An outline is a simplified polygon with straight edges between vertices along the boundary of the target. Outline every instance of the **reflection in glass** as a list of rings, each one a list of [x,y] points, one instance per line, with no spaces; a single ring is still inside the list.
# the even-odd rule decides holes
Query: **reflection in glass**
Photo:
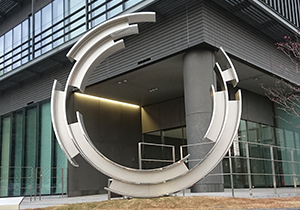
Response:
[[[34,35],[35,35],[34,42],[34,47],[35,51],[34,53],[34,57],[37,57],[41,55],[41,35],[36,36],[36,35],[41,33],[41,10],[35,13],[35,15],[34,22],[35,20],[34,30],[35,28]]]
[[[53,17],[52,19],[53,25],[61,21],[64,18],[64,14],[63,7],[64,9],[63,2],[64,4],[63,0],[55,0],[52,2],[53,8]],[[63,37],[59,38],[59,37],[63,35],[63,22],[60,23],[53,27],[53,47],[56,47],[63,43]]]
[[[8,31],[4,36],[4,52],[6,55],[4,57],[5,61],[4,66],[4,73],[5,73],[11,70],[12,68],[11,63],[12,65],[12,51],[11,53],[12,47],[12,41],[13,39],[12,34],[12,30]]]
[[[149,143],[162,144],[167,145],[171,145],[175,146],[175,161],[181,160],[180,159],[180,146],[182,145],[186,145],[187,141],[186,140],[186,133],[185,128],[176,128],[174,129],[168,129],[170,130],[152,132],[144,134],[144,142]],[[144,145],[142,148],[142,158],[145,159],[168,160],[172,160],[173,156],[171,147],[167,147],[161,146],[162,147]],[[171,163],[158,162],[150,161],[146,162],[146,161],[142,163],[142,168],[145,169],[156,168],[165,166],[171,164]],[[187,148],[183,148],[183,156],[187,155]]]
[[[1,147],[1,163],[0,189],[0,196],[8,196],[10,186],[9,183],[9,175],[10,151],[11,141],[10,143],[11,133],[11,120],[10,116],[7,116],[2,119],[2,126],[1,131],[2,129],[1,142],[2,146]]]
[[[140,2],[142,1],[140,0],[129,0],[125,2],[125,9],[127,9],[131,7]]]
[[[262,136],[261,143],[266,144],[275,144],[274,132],[274,128],[270,126],[266,125],[261,125],[261,132]]]
[[[98,25],[106,20],[106,12],[105,14],[106,9],[106,5],[104,4],[105,0],[100,0],[102,1],[97,1],[91,4],[91,7],[90,5],[92,11],[91,14],[91,19],[94,19],[91,22],[91,26],[94,27]],[[102,5],[103,3],[103,6],[100,6],[101,5]],[[97,8],[99,6],[101,7]],[[97,9],[95,9],[96,7]],[[94,10],[92,9],[94,9],[96,10]],[[103,15],[100,15],[101,14]],[[101,16],[98,16],[99,15]]]
[[[260,131],[259,127],[260,127],[258,123],[250,122],[248,120],[247,124],[248,128],[248,141],[253,142],[261,143],[260,142]]]
[[[109,19],[117,15],[122,12],[123,8],[123,5],[121,4],[122,0],[113,0],[107,3],[107,10],[108,10],[107,14],[107,18]]]
[[[71,31],[73,31],[66,36],[67,39],[71,39],[79,35],[85,31],[85,24],[84,26],[85,20],[85,11],[84,7],[85,5],[85,1],[79,0],[66,0],[65,3],[65,7],[66,11],[65,12],[67,15],[71,15],[70,18],[67,20],[66,20],[65,24],[70,24],[65,29],[65,33]],[[70,14],[75,14],[73,15]]]
[[[18,111],[13,114],[13,123],[12,144],[12,151],[13,151],[11,155],[12,160],[14,160],[13,166],[13,172],[12,176],[13,184],[13,195],[15,196],[19,196],[21,192],[22,182],[22,178],[21,180],[22,174],[22,167],[23,147],[23,113],[22,111]]]
[[[40,152],[40,161],[39,161],[43,176],[42,177],[42,194],[49,194],[52,192],[50,191],[51,185],[51,168],[52,164],[51,159],[52,146],[51,135],[52,133],[51,124],[50,103],[51,102],[47,102],[47,103],[42,104],[40,108],[40,137],[39,144]]]
[[[238,140],[241,141],[248,141],[247,132],[246,121],[242,120],[241,119],[238,131]]]
[[[30,36],[30,28],[29,19],[26,19],[26,20],[22,22],[22,54],[22,59],[21,63],[23,64],[27,63],[30,59],[30,40],[29,42]]]
[[[120,13],[122,12],[122,5],[120,5],[112,9],[107,12],[107,19],[108,19],[112,18],[116,16]]]
[[[21,35],[22,33],[21,28],[21,24],[20,24],[14,28],[13,31],[13,60],[13,64],[12,68],[16,68],[21,65],[21,59],[20,61],[21,56],[20,51],[21,53]]]
[[[38,108],[34,107],[27,110],[26,115],[25,124],[26,122],[25,135],[25,165],[26,167],[24,177],[24,182],[26,187],[27,188],[23,189],[22,188],[24,195],[30,195],[31,190],[29,186],[31,186],[31,179],[33,174],[32,173],[35,168],[37,165],[37,158],[36,160],[37,154],[37,109]]]
[[[0,77],[3,73],[3,69],[4,67],[3,61],[4,61],[3,57],[4,51],[4,37],[2,36],[0,36]]]
[[[54,139],[55,150],[55,156],[54,154],[55,160],[55,166],[56,166],[53,176],[54,174],[53,185],[56,187],[52,189],[52,193],[66,193],[67,191],[67,168],[68,164],[67,160],[56,139]]]
[[[52,24],[52,15],[51,4],[49,4],[43,8],[41,12],[42,12],[42,22],[41,20],[42,28],[42,32],[43,30],[42,37],[43,41],[42,42],[42,54],[47,52],[52,49],[52,45],[51,43],[52,39],[51,36],[49,37],[48,36],[52,34],[52,29],[50,28]],[[47,36],[48,38],[46,38]]]

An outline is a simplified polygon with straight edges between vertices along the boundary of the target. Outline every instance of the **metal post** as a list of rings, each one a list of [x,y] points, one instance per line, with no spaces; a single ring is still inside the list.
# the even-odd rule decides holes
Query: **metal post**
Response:
[[[42,181],[43,177],[42,179],[43,173],[42,175],[43,171],[42,173],[42,168],[40,168],[40,179],[39,192],[39,200],[41,200],[41,195],[42,185]]]
[[[89,19],[88,15],[89,17],[88,8],[88,0],[86,0],[85,3],[85,19],[86,31],[90,30],[89,29]]]
[[[295,191],[297,194],[297,187],[296,178],[295,169],[294,158],[293,149],[291,149],[291,159],[292,163],[293,177]]]
[[[234,186],[233,177],[232,162],[231,154],[231,150],[229,148],[229,161],[230,175],[231,185],[232,197],[234,197]]]
[[[139,162],[139,169],[142,169],[142,161],[141,158],[142,160],[141,149],[141,143],[138,143],[138,148]]]
[[[111,193],[112,192],[108,191],[108,200],[111,200]],[[108,187],[109,187],[113,179],[108,179]]]
[[[36,168],[35,171],[35,186],[34,184],[35,188],[35,194],[34,199],[36,202],[37,188],[37,175],[38,171],[37,173],[38,168]]]
[[[274,193],[277,194],[277,190],[276,179],[275,171],[274,160],[273,150],[273,146],[271,146],[270,149],[271,161],[272,171],[273,183],[274,189]]]
[[[173,163],[175,163],[175,147],[172,147],[172,153]]]
[[[250,160],[249,157],[249,146],[247,141],[246,144],[246,151],[247,163],[248,179],[249,188],[249,192],[251,196],[253,195],[252,191],[252,187],[251,174]]]
[[[32,32],[31,30],[32,45],[32,59],[34,59],[35,55],[34,56],[35,46],[35,39],[34,41],[35,35],[35,11],[34,7],[35,3],[35,0],[32,0],[32,6],[31,10],[32,16],[32,24],[31,28]]]
[[[31,181],[30,194],[30,201],[32,201],[32,195],[33,181],[33,169],[31,166]]]
[[[181,148],[183,148],[181,144],[180,149],[180,159],[184,158],[183,157],[183,149]]]
[[[63,194],[64,182],[64,175],[63,168],[61,168],[61,188],[62,192],[61,193],[63,198]]]

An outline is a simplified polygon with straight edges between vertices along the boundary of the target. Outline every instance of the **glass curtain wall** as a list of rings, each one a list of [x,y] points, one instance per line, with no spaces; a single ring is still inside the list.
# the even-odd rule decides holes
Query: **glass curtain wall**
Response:
[[[232,168],[232,172],[235,173],[234,177],[234,188],[248,188],[247,148],[248,148],[250,170],[252,187],[258,188],[259,187],[273,187],[272,157],[274,161],[274,172],[276,179],[276,183],[277,187],[293,187],[294,183],[293,168],[295,171],[296,177],[296,185],[299,185],[300,170],[298,169],[300,161],[300,151],[294,150],[300,148],[299,146],[300,132],[283,129],[248,121],[242,120],[241,121],[238,132],[238,141],[234,141],[231,148]],[[223,173],[230,173],[228,154],[227,156],[223,161]],[[230,178],[229,176],[224,176],[225,183],[225,187],[231,187]]]
[[[91,0],[87,1],[77,0],[55,0],[34,13],[34,25],[31,16],[24,20],[19,24],[2,35],[0,35],[0,76],[10,71],[19,67],[34,58],[38,57],[47,52],[71,39],[76,37],[106,20],[116,16],[125,10],[141,2],[143,0]]]
[[[11,191],[13,196],[17,196],[21,194],[22,184],[22,173],[23,159],[24,151],[22,146],[24,143],[24,136],[23,127],[23,122],[25,114],[25,110],[21,110],[13,113],[13,117],[12,146],[12,152],[11,159],[12,157],[11,166],[11,175],[10,173],[11,180],[13,184],[12,189],[9,190],[10,193]]]
[[[233,179],[235,188],[249,188],[249,177],[248,164],[250,169],[251,187],[260,188],[273,187],[273,174],[275,174],[276,182],[276,187],[293,187],[295,182],[299,186],[300,172],[300,150],[295,150],[300,148],[300,132],[279,128],[275,128],[271,126],[249,121],[241,120],[238,131],[237,137],[234,141],[230,149],[231,153]],[[180,159],[180,145],[187,145],[185,128],[175,128],[173,129],[157,131],[143,134],[144,142],[158,144],[171,145],[175,145],[175,157],[176,161]],[[156,160],[171,160],[172,156],[170,148],[162,146],[152,146],[146,144],[142,146],[142,168],[147,169],[160,167],[171,164],[168,162],[161,162]],[[229,161],[229,153],[223,160],[224,185],[229,188],[231,187]],[[186,149],[182,151],[184,156],[188,154]],[[272,168],[272,158],[274,165],[274,172]],[[292,176],[295,171],[296,176]]]
[[[0,197],[9,196],[32,195],[36,192],[43,194],[55,194],[66,193],[67,169],[67,161],[63,153],[56,142],[54,137],[51,123],[50,106],[50,102],[46,101],[40,103],[34,104],[1,117],[0,124],[1,135],[0,140],[1,147],[0,154],[1,167],[0,168]],[[37,173],[37,179],[35,176]]]
[[[10,185],[9,180],[10,161],[11,161],[10,157],[11,141],[10,143],[11,135],[11,116],[9,115],[2,118],[1,121],[2,132],[1,133],[1,168],[0,193],[3,196],[8,196],[8,189]]]
[[[173,159],[173,152],[170,146],[174,146],[174,155],[175,161],[181,160],[180,151],[180,145],[187,145],[186,134],[186,127],[178,128],[152,132],[143,134],[143,142],[147,144],[142,145],[142,152],[141,150],[142,159],[145,159],[145,161],[142,161],[142,169],[148,169],[162,167],[171,164]],[[187,149],[183,147],[183,156],[187,155]],[[147,143],[154,144],[158,145],[148,145]],[[161,144],[162,146],[156,146]],[[165,147],[164,145],[169,145]],[[169,162],[164,162],[167,160]]]

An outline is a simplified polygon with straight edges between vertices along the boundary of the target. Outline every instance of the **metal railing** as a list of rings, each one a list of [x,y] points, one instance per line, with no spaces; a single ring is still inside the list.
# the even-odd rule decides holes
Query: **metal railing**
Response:
[[[16,167],[0,166],[0,170],[1,174],[0,179],[0,197],[23,196],[29,196],[31,202],[33,197],[35,201],[38,195],[40,201],[42,195],[57,194],[61,194],[62,197],[66,193],[67,183],[66,185],[67,173],[67,168],[48,167],[50,168],[36,167],[37,168],[29,167]]]
[[[107,0],[96,6],[93,6],[98,0],[93,0],[84,2],[84,4],[73,11],[68,11],[64,8],[64,17],[57,20],[53,20],[49,23],[44,23],[50,27],[35,26],[35,15],[28,17],[28,33],[26,36],[25,40],[13,40],[12,46],[8,46],[10,50],[4,50],[3,54],[0,54],[0,77],[5,74],[34,59],[42,55],[89,30],[97,25],[94,21],[101,19],[102,22],[111,18],[119,14],[132,6],[141,2],[143,0],[138,0],[132,5],[126,7],[128,0],[123,0],[114,4],[113,0]],[[34,4],[32,14],[36,14],[39,11],[34,11]],[[55,42],[60,42],[56,46]],[[106,8],[103,11],[102,8]]]
[[[153,143],[139,142],[138,145],[138,149],[139,165],[139,169],[142,169],[142,163],[143,161],[154,162],[160,162],[175,163],[175,147],[174,145],[158,144]],[[142,145],[152,146],[156,147],[167,148],[171,148],[172,150],[172,155],[171,159],[164,159],[142,158]]]
[[[256,178],[262,176],[266,178],[271,184],[267,186],[256,186],[259,187],[271,187],[274,189],[274,193],[277,194],[277,189],[281,183],[282,188],[287,186],[287,185],[294,188],[295,193],[297,193],[297,187],[299,186],[300,176],[300,149],[273,145],[254,142],[250,142],[234,140],[233,144],[224,158],[223,161],[228,161],[228,172],[214,174],[210,174],[207,176],[223,176],[224,178],[229,176],[229,179],[227,183],[230,187],[232,192],[232,196],[234,196],[234,188],[244,188],[247,186],[249,189],[249,194],[253,196],[253,190],[254,186],[257,181]],[[180,145],[180,153],[181,159],[185,156],[184,151],[186,148],[213,144],[215,143],[207,142],[188,145]],[[139,145],[139,165],[141,170],[141,161],[147,160],[148,161],[162,161],[158,159],[141,159],[142,152],[141,147],[142,144],[150,144],[141,142]],[[263,161],[264,167],[261,172],[253,170],[256,166],[254,161]],[[235,177],[246,177],[242,186],[235,187],[236,182]],[[200,162],[204,157],[200,158],[190,157],[186,161],[187,163],[192,162]],[[245,166],[242,171],[236,171],[235,165],[238,163],[243,162]],[[175,151],[174,145],[167,145]],[[162,144],[153,144],[156,146],[167,146]],[[287,183],[283,184],[285,180],[289,180],[288,185]],[[256,155],[258,150],[262,155]],[[287,168],[283,169],[285,165]]]

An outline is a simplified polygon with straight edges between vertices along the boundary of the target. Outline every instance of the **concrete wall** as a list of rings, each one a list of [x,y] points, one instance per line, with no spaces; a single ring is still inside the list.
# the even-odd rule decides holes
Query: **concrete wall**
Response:
[[[264,124],[275,126],[274,123],[274,115],[273,104],[268,98],[254,93],[246,90],[242,90],[242,119]]]
[[[147,106],[142,107],[142,132],[144,133],[173,128],[177,127],[181,127],[186,125],[185,120],[184,97],[180,98],[179,98]]]
[[[138,168],[138,158],[137,153],[138,142],[142,140],[141,125],[141,115],[140,108],[136,108],[111,102],[107,102],[102,100],[83,96],[74,94],[74,110],[80,111],[83,115],[84,121],[88,134],[99,151],[111,160],[121,165],[133,168]],[[80,157],[75,157],[81,167],[77,168],[69,165],[69,187],[68,192],[69,196],[74,196],[106,192],[102,189],[107,186],[107,177],[96,170]]]

